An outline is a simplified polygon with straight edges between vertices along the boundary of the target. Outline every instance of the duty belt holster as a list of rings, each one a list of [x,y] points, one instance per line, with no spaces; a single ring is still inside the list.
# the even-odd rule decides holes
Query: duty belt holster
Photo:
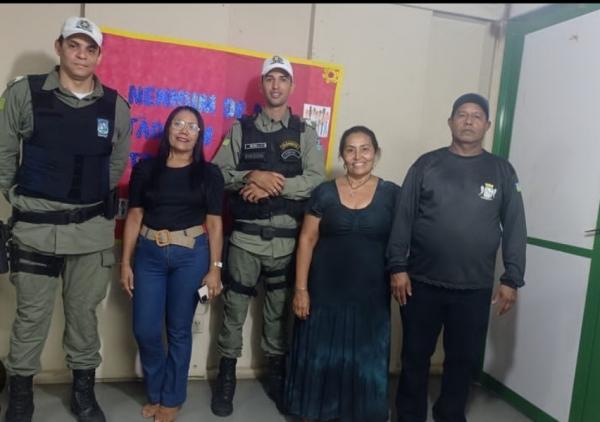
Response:
[[[260,225],[251,223],[247,223],[236,221],[233,226],[233,231],[239,231],[246,234],[255,235],[259,235],[264,240],[271,240],[276,237],[285,238],[295,238],[298,233],[298,228],[280,228]]]
[[[68,210],[40,212],[21,211],[13,207],[13,219],[16,223],[18,221],[36,224],[66,225],[74,223],[79,224],[84,222],[94,217],[101,215],[108,219],[112,219],[116,216],[118,208],[118,191],[115,187],[109,194],[102,203],[91,206]]]
[[[102,215],[109,220],[115,218],[118,212],[118,188],[113,188],[115,189],[111,190],[105,199],[102,204],[104,206]]]
[[[58,277],[62,272],[64,265],[64,257],[61,257],[49,255],[44,255],[36,252],[24,251],[20,249],[16,245],[12,245],[10,251],[10,267],[12,273],[20,272],[50,276],[51,277]]]

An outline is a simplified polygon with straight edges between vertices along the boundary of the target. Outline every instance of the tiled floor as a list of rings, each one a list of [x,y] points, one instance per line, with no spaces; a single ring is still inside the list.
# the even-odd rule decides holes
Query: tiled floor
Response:
[[[188,398],[177,420],[179,422],[292,422],[292,419],[279,414],[274,405],[267,397],[260,383],[254,380],[239,380],[234,401],[234,412],[231,416],[223,418],[213,415],[210,410],[211,391],[208,381],[191,381],[188,390]],[[102,406],[109,422],[149,421],[141,417],[140,410],[144,400],[143,384],[139,382],[128,382],[118,383],[97,383],[96,392],[98,400]],[[70,385],[62,384],[35,385],[35,410],[33,422],[67,422],[76,421],[69,411]],[[499,398],[479,387],[474,386],[467,414],[469,422],[525,422],[530,420]],[[430,398],[435,398],[439,389],[439,377],[432,377],[430,384]],[[7,393],[5,390],[0,396],[2,420],[6,409]],[[393,380],[391,385],[395,386],[396,380]]]

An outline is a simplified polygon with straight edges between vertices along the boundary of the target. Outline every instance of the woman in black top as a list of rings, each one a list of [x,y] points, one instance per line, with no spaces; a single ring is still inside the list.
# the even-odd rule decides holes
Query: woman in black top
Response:
[[[141,411],[144,417],[154,417],[156,422],[169,422],[174,421],[179,408],[185,399],[192,343],[191,326],[198,299],[197,290],[202,285],[207,285],[209,299],[216,296],[222,291],[221,276],[223,178],[218,168],[212,164],[205,162],[202,149],[204,128],[203,120],[197,110],[184,106],[173,110],[167,118],[157,157],[139,162],[133,169],[129,187],[129,208],[124,230],[121,275],[122,288],[133,298],[133,329],[139,347],[148,401]],[[162,327],[166,321],[167,352],[162,342]]]

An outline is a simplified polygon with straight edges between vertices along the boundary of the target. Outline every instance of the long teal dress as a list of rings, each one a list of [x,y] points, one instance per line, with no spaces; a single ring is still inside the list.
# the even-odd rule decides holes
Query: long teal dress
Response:
[[[321,421],[340,418],[342,422],[379,422],[388,420],[388,378],[390,335],[390,300],[389,277],[385,270],[385,253],[396,202],[400,189],[396,184],[379,180],[371,203],[363,209],[353,210],[342,205],[335,181],[324,182],[313,192],[308,212],[321,218],[319,226],[319,239],[313,253],[309,275],[310,315],[305,322],[296,318],[285,392],[285,403],[291,415]]]

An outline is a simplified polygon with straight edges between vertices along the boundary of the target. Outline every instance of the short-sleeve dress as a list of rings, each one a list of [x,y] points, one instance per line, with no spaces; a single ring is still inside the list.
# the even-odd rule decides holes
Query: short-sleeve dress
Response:
[[[314,249],[309,274],[308,287],[310,298],[310,314],[307,320],[296,319],[285,391],[285,403],[289,414],[309,419],[324,420],[340,418],[342,422],[378,422],[388,420],[388,377],[390,334],[390,300],[389,277],[385,269],[385,254],[396,202],[400,191],[399,185],[379,179],[371,204],[361,209],[351,209],[342,205],[335,181],[326,181],[313,191],[308,212],[321,218],[319,225],[319,239]]]

